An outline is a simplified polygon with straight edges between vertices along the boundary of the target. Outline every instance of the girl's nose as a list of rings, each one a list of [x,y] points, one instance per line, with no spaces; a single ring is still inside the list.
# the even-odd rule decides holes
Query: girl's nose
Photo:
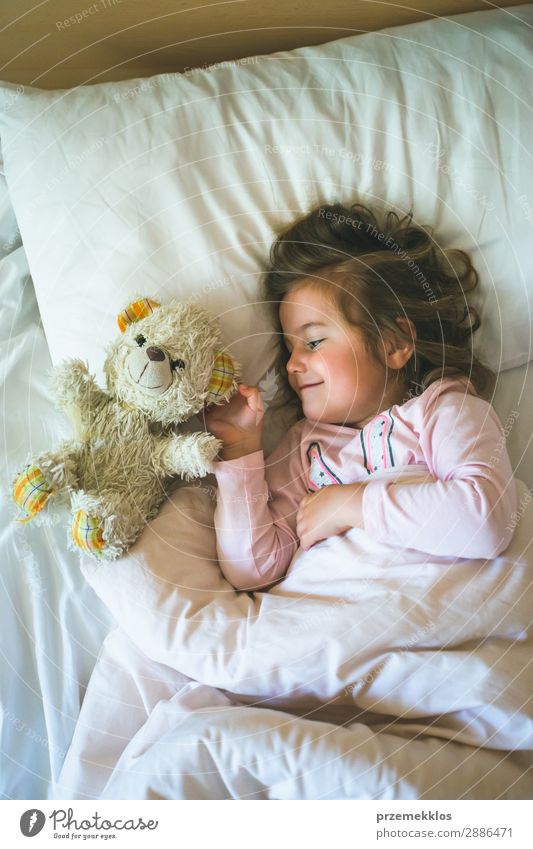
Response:
[[[302,371],[303,367],[302,361],[294,351],[291,354],[286,366],[288,373],[294,373]]]

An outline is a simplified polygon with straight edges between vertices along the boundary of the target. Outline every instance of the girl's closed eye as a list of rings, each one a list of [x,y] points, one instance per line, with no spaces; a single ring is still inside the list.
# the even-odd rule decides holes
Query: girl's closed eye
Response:
[[[311,340],[303,344],[311,350],[315,350],[326,338],[322,338],[317,340]],[[285,347],[290,356],[292,354],[292,345],[288,342],[284,340]]]

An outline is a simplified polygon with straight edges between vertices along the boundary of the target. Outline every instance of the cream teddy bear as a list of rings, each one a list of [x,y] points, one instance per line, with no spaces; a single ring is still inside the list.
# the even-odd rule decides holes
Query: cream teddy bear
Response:
[[[99,558],[113,559],[122,554],[138,537],[149,519],[156,514],[167,493],[169,483],[176,474],[188,480],[212,472],[212,463],[222,442],[207,432],[180,434],[177,424],[197,414],[205,405],[225,402],[237,388],[237,365],[229,355],[221,351],[219,322],[197,305],[176,302],[163,306],[146,297],[133,302],[117,318],[122,335],[108,347],[104,368],[108,391],[102,390],[81,360],[69,360],[52,371],[52,385],[58,406],[66,412],[73,425],[74,437],[30,461],[14,481],[13,498],[26,515],[18,521],[33,519],[56,494],[71,502],[69,547],[86,551]]]

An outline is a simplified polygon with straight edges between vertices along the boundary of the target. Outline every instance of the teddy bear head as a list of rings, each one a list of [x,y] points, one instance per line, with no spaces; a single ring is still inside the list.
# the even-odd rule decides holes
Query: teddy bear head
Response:
[[[141,410],[153,421],[165,425],[182,422],[199,412],[205,404],[223,403],[236,391],[238,366],[230,355],[223,352],[218,321],[198,305],[174,301],[163,306],[148,298],[139,298],[117,316],[121,335],[107,347],[104,367],[108,391],[129,407]]]

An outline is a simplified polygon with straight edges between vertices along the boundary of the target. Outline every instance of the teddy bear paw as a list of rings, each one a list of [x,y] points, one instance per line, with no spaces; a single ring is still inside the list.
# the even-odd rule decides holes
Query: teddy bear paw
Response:
[[[72,537],[75,543],[79,548],[88,553],[99,556],[103,554],[106,544],[103,534],[102,520],[97,516],[92,515],[85,510],[79,509],[74,513],[71,524],[71,529]]]
[[[38,465],[32,464],[28,464],[20,473],[15,480],[13,486],[13,499],[15,503],[24,513],[25,517],[18,520],[23,522],[28,521],[36,516],[46,505],[50,497],[55,494],[52,486],[47,480]]]

